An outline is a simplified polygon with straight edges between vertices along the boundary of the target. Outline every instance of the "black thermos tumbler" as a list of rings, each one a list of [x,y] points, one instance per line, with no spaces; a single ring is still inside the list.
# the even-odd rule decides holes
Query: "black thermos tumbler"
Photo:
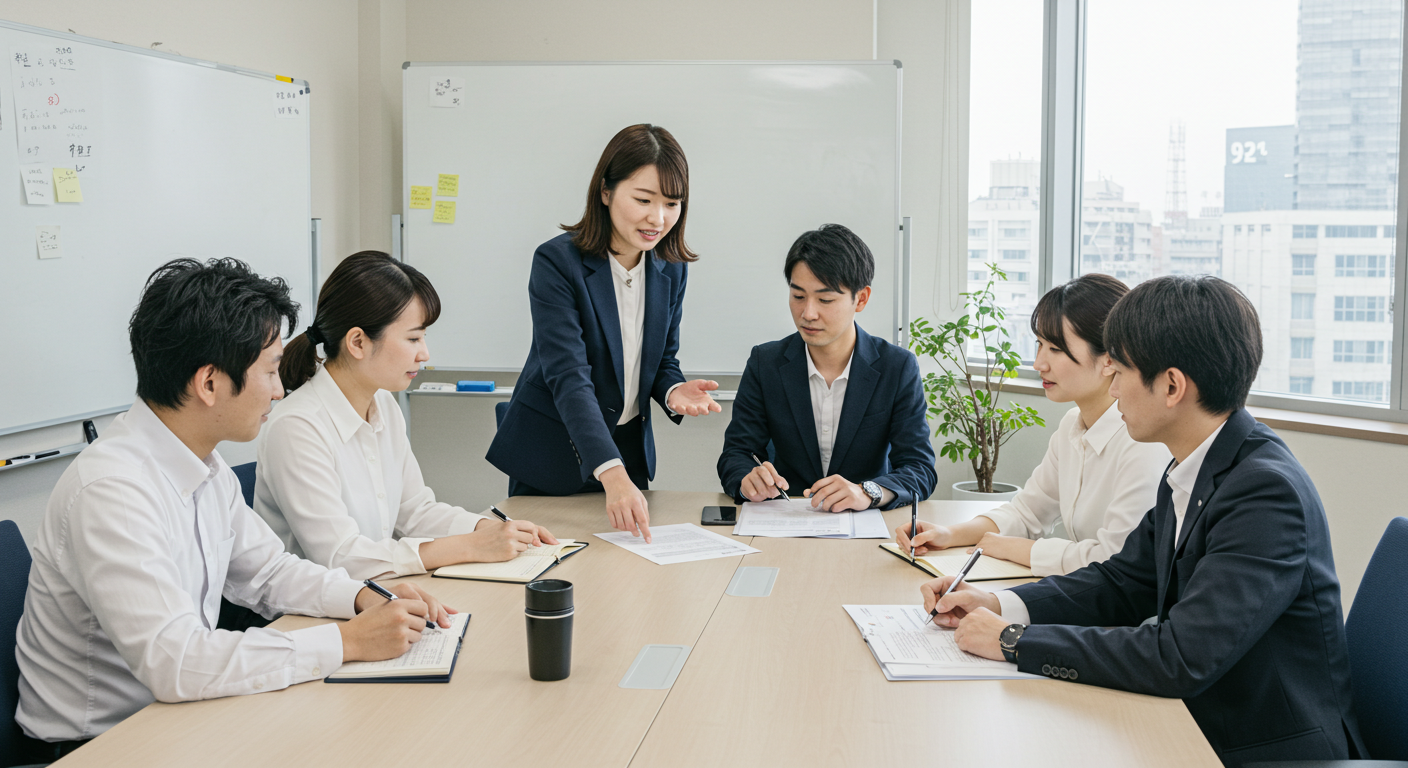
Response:
[[[530,582],[526,585],[525,602],[529,672],[532,679],[542,681],[554,681],[564,679],[570,675],[573,616],[573,585],[565,580],[548,579]]]

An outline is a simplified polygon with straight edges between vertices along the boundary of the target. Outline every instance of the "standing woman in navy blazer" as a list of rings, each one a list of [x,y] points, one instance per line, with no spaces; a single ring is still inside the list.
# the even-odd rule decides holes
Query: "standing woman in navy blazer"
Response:
[[[656,471],[650,404],[655,399],[677,424],[684,415],[702,415],[722,409],[707,393],[719,386],[711,380],[685,381],[676,356],[689,263],[699,258],[684,243],[689,171],[683,151],[668,130],[643,123],[623,129],[608,143],[591,178],[583,219],[539,247],[534,255],[529,286],[534,343],[486,459],[510,476],[510,495],[562,495],[604,491],[612,526],[650,540],[648,508],[642,492]]]

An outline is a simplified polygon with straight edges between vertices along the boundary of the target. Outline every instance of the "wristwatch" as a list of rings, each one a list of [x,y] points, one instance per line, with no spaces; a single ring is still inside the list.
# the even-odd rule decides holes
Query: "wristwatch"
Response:
[[[999,644],[1004,657],[1009,663],[1016,663],[1018,659],[1016,645],[1026,629],[1026,625],[1015,623],[1004,628],[999,636]]]
[[[871,502],[868,508],[875,508],[879,506],[883,498],[883,492],[880,486],[872,481],[864,481],[861,485],[862,490],[870,497]]]

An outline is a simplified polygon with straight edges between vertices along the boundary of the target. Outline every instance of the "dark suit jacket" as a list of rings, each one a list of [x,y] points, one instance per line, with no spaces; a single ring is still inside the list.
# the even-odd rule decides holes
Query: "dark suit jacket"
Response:
[[[929,498],[936,484],[935,458],[925,417],[927,408],[916,357],[911,353],[868,334],[857,325],[857,340],[829,467],[822,467],[809,389],[806,346],[799,333],[754,347],[739,386],[717,469],[725,492],[742,504],[741,479],[756,466],[750,454],[766,459],[772,442],[771,462],[797,493],[825,477],[836,473],[855,483],[872,480],[896,493],[887,509]]]
[[[1232,414],[1204,458],[1176,545],[1174,541],[1175,518],[1168,481],[1162,481],[1157,503],[1113,558],[1012,590],[1027,604],[1033,622],[1017,644],[1019,669],[1089,684],[1182,699],[1225,765],[1256,761],[1339,759],[1364,753],[1351,707],[1350,680],[1340,594],[1324,510],[1310,478],[1275,433],[1241,409]],[[1140,626],[1140,621],[1157,614],[1158,624]]]
[[[564,233],[541,245],[534,254],[529,286],[534,341],[503,420],[485,458],[501,471],[544,492],[564,495],[577,492],[600,464],[621,457],[612,437],[624,407],[624,357],[612,272],[605,258],[584,255],[571,243],[572,233]],[[649,475],[654,478],[655,460],[650,403],[652,397],[664,407],[667,390],[684,379],[676,358],[688,267],[666,262],[651,252],[644,253],[646,285],[638,405],[641,416]]]

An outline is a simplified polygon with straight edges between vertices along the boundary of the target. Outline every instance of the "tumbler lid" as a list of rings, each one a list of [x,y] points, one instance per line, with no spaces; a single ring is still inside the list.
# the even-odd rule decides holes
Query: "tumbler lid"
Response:
[[[573,608],[573,586],[571,582],[555,579],[547,579],[530,582],[526,585],[525,596],[525,608],[528,610],[550,612],[565,610]]]

